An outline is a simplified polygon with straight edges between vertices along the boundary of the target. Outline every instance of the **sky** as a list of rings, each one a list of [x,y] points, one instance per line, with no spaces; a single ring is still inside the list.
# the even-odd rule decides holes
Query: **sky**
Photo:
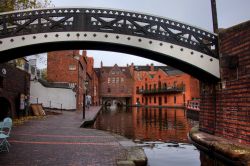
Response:
[[[192,25],[213,32],[211,6],[211,0],[127,0],[123,1],[119,0],[51,0],[53,5],[56,7],[93,7],[110,8],[133,11],[140,12],[172,19]],[[245,21],[250,20],[250,0],[217,0],[217,11],[219,28],[227,28]],[[111,66],[115,64],[122,65],[130,64],[133,62],[137,65],[144,65],[152,63],[156,65],[162,65],[159,63],[142,58],[120,53],[109,52],[101,51],[88,51],[88,55],[94,57],[95,61],[95,67],[99,67],[102,60],[105,66]],[[43,65],[40,64],[39,67],[43,68],[46,63],[44,58],[39,58]]]

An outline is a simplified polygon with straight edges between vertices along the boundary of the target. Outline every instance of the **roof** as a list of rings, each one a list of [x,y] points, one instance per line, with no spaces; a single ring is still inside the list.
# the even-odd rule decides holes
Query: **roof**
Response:
[[[121,71],[122,71],[122,75],[123,74],[128,78],[132,78],[132,75],[131,75],[129,67],[120,67],[117,65],[113,65],[115,66],[110,66],[99,68],[95,68],[95,72],[96,71],[98,77],[102,75],[102,73],[110,73],[112,69],[117,68]]]
[[[160,69],[169,75],[176,75],[183,74],[185,73],[181,71],[170,66],[154,66],[154,71],[158,71]],[[150,71],[150,67],[152,66],[134,66],[134,70],[137,71]]]
[[[44,80],[40,79],[38,79],[38,83],[39,81],[43,86],[51,88],[61,88],[68,89],[72,89],[69,85],[69,83],[63,82],[48,82]]]

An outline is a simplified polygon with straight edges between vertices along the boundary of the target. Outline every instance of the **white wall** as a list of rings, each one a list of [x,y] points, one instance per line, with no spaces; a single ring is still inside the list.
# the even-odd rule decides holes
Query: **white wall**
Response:
[[[51,88],[45,87],[39,82],[30,81],[30,103],[37,103],[37,99],[38,97],[38,102],[43,104],[43,107],[50,107],[50,102],[51,104],[51,108],[56,108],[61,109],[61,103],[63,109],[76,109],[76,101],[75,92],[72,91],[72,89],[56,88]]]

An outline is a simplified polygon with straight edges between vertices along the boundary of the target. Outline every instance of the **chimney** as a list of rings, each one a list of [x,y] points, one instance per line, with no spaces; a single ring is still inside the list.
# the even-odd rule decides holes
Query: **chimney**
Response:
[[[102,69],[103,65],[103,62],[101,60],[101,64],[100,66]]]
[[[150,71],[154,71],[154,64],[152,62],[150,66]]]

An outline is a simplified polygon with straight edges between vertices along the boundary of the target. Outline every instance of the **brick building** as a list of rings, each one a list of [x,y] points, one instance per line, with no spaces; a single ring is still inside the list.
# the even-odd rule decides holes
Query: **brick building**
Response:
[[[202,82],[201,91],[201,100],[200,125],[200,130],[222,137],[250,145],[250,129],[249,125],[250,121],[250,87],[250,21],[248,21],[224,30],[219,31],[220,47],[221,82],[217,84],[209,82]]]
[[[96,71],[95,69],[94,71],[94,61],[93,57],[87,57],[87,80],[86,85],[87,89],[86,89],[88,94],[93,98],[91,98],[92,100],[92,105],[98,105],[100,104],[99,97],[99,82],[98,77]]]
[[[134,69],[133,73],[135,82],[133,96],[134,96],[133,100],[133,104],[140,103],[140,105],[159,106],[168,106],[181,107],[185,106],[188,100],[195,98],[199,98],[199,81],[191,76],[171,67],[167,66],[155,66],[154,67],[152,63],[151,66],[130,66]]]
[[[79,50],[69,50],[65,51],[60,51],[50,52],[48,53],[47,66],[47,81],[50,82],[65,82],[70,83],[73,89],[76,93],[76,106],[77,110],[82,110],[84,109],[85,97],[85,84],[86,76],[87,60],[86,51],[83,51],[82,55],[80,55]]]
[[[25,95],[28,98],[30,90],[30,74],[9,64],[5,63],[7,64],[0,64],[0,120],[3,120],[4,117],[9,116],[13,118],[23,114],[24,113],[20,111],[20,98],[21,94]]]
[[[134,81],[129,67],[119,67],[116,63],[114,66],[108,67],[104,67],[101,62],[101,68],[95,70],[98,73],[99,79],[100,95],[101,103],[105,105],[111,105],[116,104],[125,105],[129,105],[132,103],[133,87]]]

